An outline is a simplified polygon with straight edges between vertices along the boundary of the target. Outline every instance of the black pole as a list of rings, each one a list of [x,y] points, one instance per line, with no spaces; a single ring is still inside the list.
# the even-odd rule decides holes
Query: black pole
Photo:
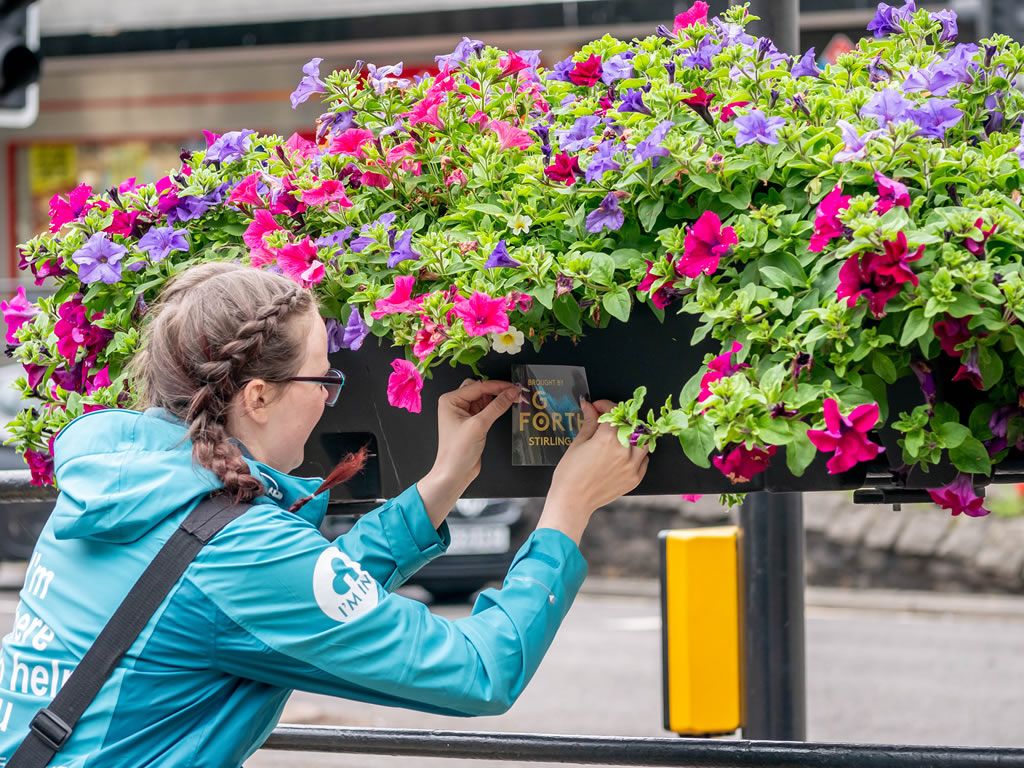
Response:
[[[805,639],[804,604],[804,536],[801,493],[750,493],[740,510],[741,562],[740,586],[743,622],[741,633],[743,735],[744,739],[799,741],[806,740]]]
[[[800,52],[799,17],[799,0],[749,0],[749,12],[761,19],[749,27],[751,34],[772,39],[779,50],[786,53],[793,54]]]

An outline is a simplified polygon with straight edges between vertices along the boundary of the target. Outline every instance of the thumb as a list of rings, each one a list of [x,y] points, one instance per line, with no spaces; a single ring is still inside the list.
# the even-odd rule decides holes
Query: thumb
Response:
[[[495,396],[474,418],[482,422],[487,429],[519,399],[520,393],[520,388],[516,385],[509,385]]]
[[[582,398],[580,399],[583,417],[583,422],[574,442],[584,442],[590,439],[595,433],[598,427],[598,419],[600,414],[593,404]]]

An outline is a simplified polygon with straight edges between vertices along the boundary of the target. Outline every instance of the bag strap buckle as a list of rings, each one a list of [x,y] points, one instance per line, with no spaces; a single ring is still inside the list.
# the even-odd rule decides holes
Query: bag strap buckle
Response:
[[[52,750],[59,751],[69,739],[73,729],[49,709],[45,708],[38,711],[30,723],[30,730],[34,733]]]

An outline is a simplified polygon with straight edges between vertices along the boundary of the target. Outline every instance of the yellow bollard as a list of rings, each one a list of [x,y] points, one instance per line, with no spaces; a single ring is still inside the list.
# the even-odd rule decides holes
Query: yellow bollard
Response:
[[[660,535],[664,728],[686,736],[730,734],[741,728],[740,669],[740,612],[738,578],[738,527],[728,526],[693,530],[663,531]]]

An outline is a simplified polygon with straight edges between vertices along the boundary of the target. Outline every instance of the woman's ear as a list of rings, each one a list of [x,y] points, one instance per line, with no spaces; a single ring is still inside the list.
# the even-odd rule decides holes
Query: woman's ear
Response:
[[[242,413],[251,420],[261,425],[266,423],[268,419],[269,391],[269,384],[261,379],[253,379],[246,383],[239,395]]]

